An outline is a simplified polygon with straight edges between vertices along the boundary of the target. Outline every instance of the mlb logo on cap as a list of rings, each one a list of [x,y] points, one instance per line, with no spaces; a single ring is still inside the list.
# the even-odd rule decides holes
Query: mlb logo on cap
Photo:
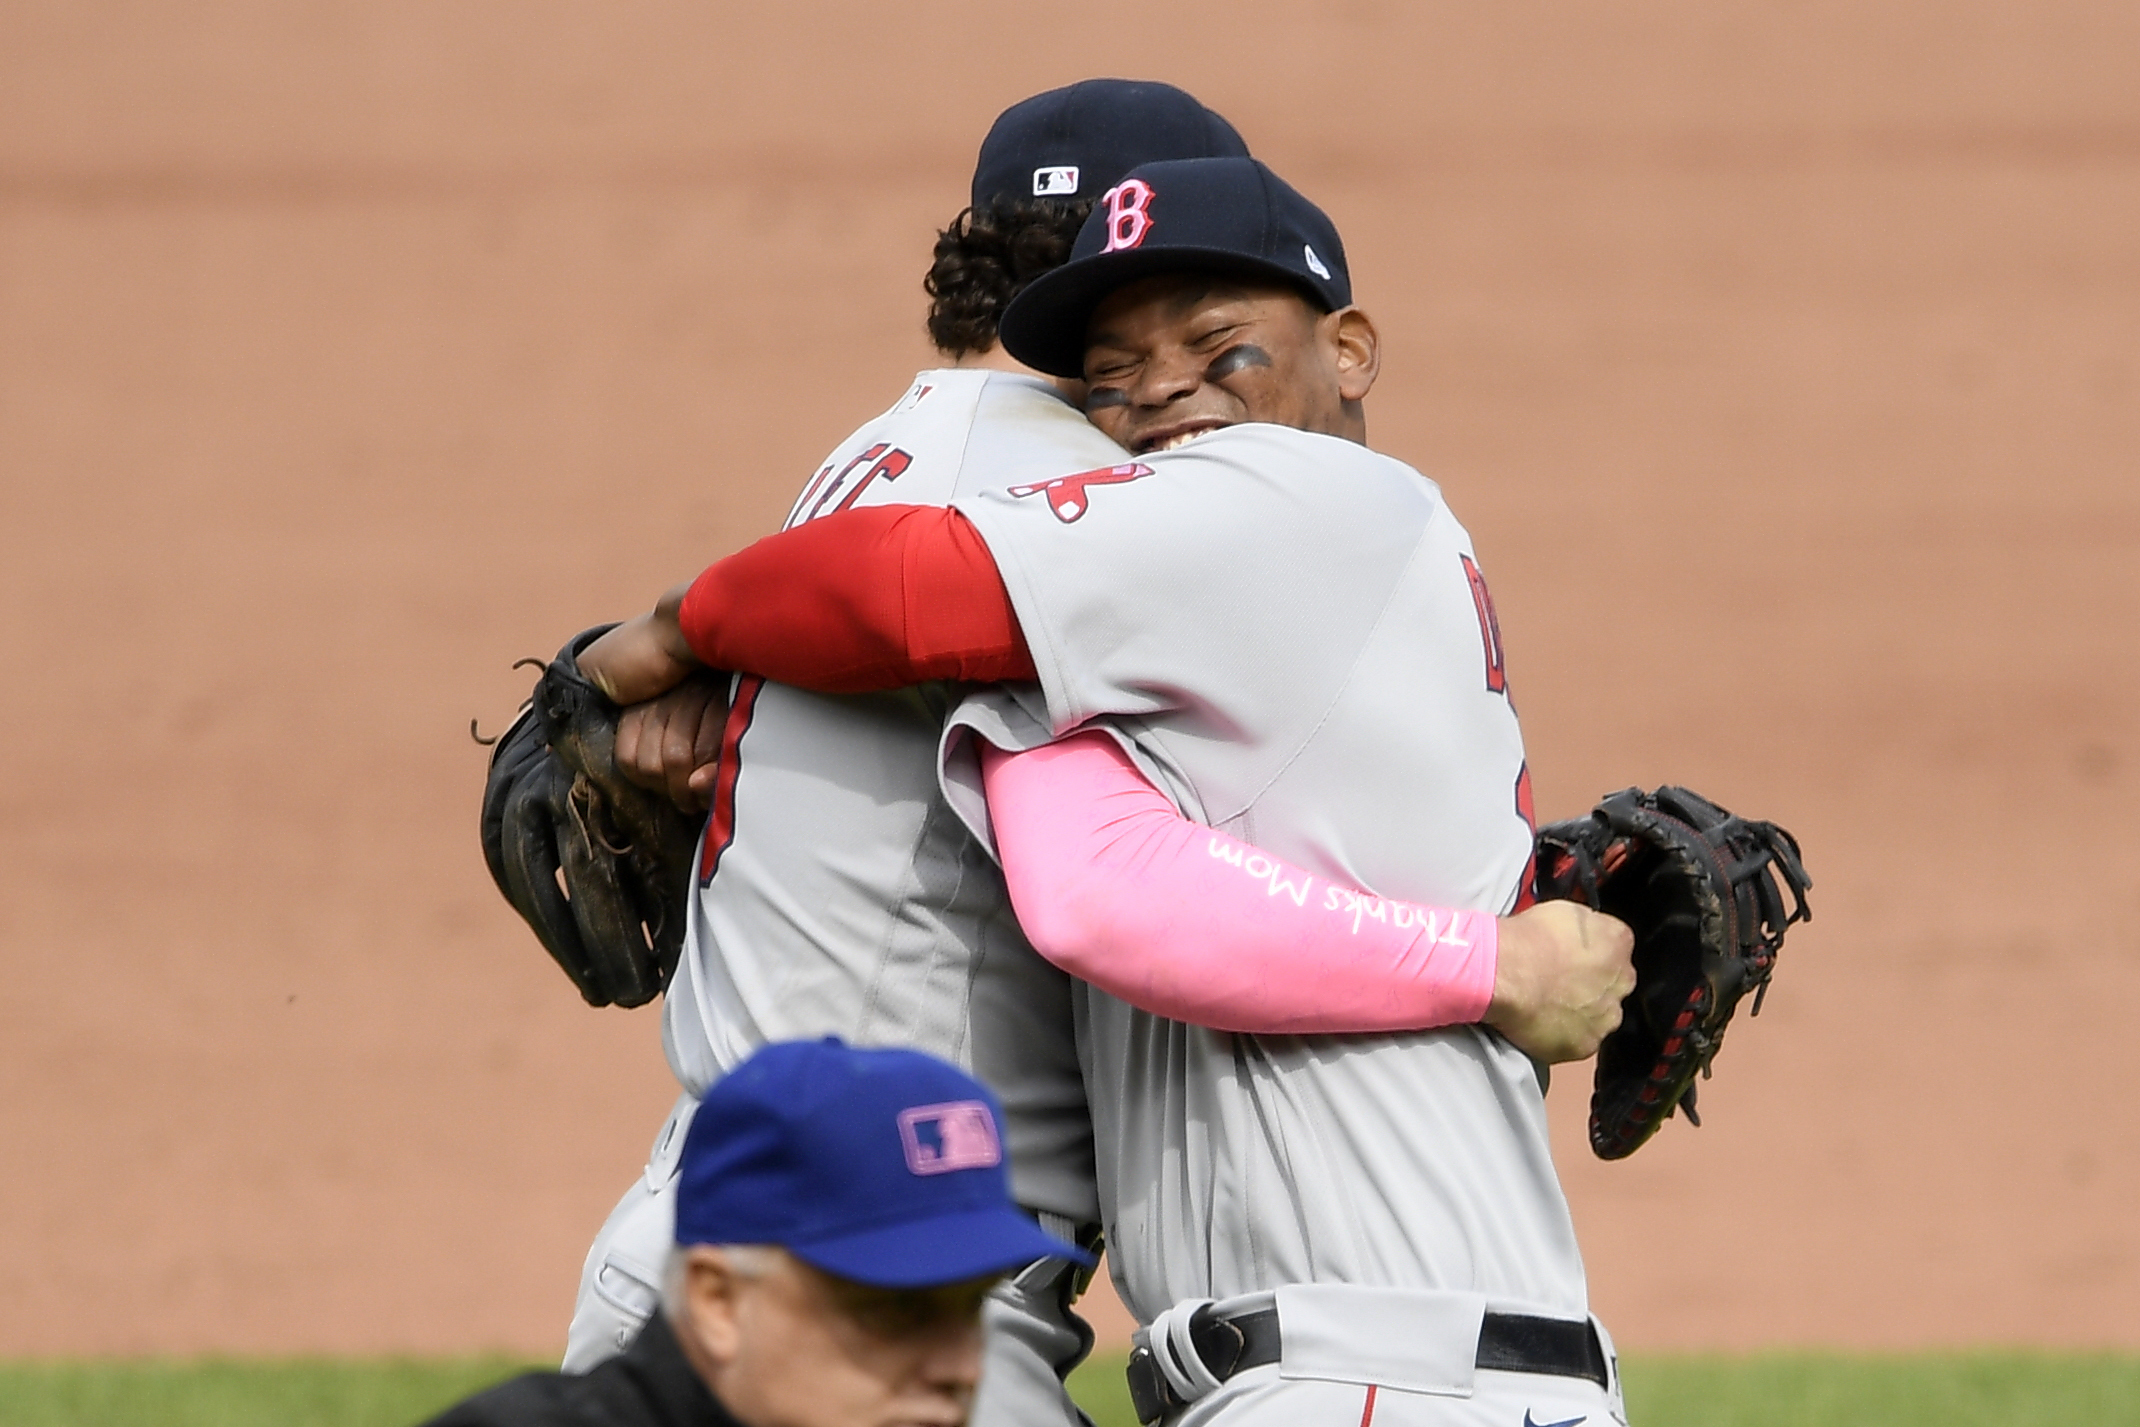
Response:
[[[939,1174],[963,1169],[991,1167],[1001,1162],[1002,1154],[993,1118],[985,1104],[971,1100],[911,1108],[900,1113],[898,1122],[909,1170],[918,1175]]]
[[[1032,191],[1034,196],[1053,196],[1074,197],[1078,190],[1080,171],[1075,165],[1061,165],[1036,168],[1033,175]]]
[[[1162,159],[1247,154],[1248,149],[1231,125],[1182,89],[1160,82],[1094,78],[1032,96],[1001,113],[981,145],[971,184],[971,206],[980,211],[995,202],[1041,198],[1065,202],[1089,200],[1136,166]]]
[[[674,1240],[679,1244],[765,1244],[778,1246],[820,1269],[851,1281],[888,1289],[966,1282],[1055,1256],[1090,1263],[1090,1256],[1046,1234],[1012,1201],[997,1103],[987,1088],[953,1065],[913,1050],[852,1047],[828,1040],[766,1045],[709,1088],[686,1134],[679,1171]]]

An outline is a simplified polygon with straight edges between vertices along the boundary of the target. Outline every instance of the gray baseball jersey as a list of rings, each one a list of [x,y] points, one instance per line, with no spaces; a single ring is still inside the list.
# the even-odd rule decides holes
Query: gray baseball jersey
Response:
[[[1339,882],[1413,902],[1504,912],[1516,901],[1533,846],[1527,776],[1492,609],[1467,537],[1433,484],[1405,465],[1345,441],[1263,424],[1214,431],[1183,447],[1080,477],[957,498],[998,561],[1035,659],[1041,685],[985,690],[961,706],[945,739],[944,786],[960,813],[985,839],[988,829],[964,727],[1015,750],[1099,720],[1185,813]],[[1483,1027],[1399,1035],[1279,1037],[1221,1033],[1165,1020],[1080,986],[1080,1039],[1096,1134],[1101,1195],[1116,1281],[1141,1322],[1182,1299],[1229,1297],[1308,1282],[1457,1290],[1563,1317],[1587,1313],[1583,1267],[1548,1145],[1540,1074],[1523,1054]]]
[[[1016,1194],[1022,1203],[1083,1223],[1096,1220],[1088,1119],[1071,1027],[1070,982],[1029,948],[1010,913],[999,873],[944,804],[935,779],[936,747],[953,698],[945,684],[869,696],[824,696],[745,677],[735,689],[685,946],[666,1001],[664,1039],[672,1070],[694,1095],[766,1041],[837,1034],[856,1044],[904,1043],[968,1066],[1003,1098]],[[1122,453],[1039,379],[974,370],[924,371],[895,406],[851,435],[807,485],[786,522],[791,526],[840,509],[887,503],[941,505],[981,489],[1122,459]]]

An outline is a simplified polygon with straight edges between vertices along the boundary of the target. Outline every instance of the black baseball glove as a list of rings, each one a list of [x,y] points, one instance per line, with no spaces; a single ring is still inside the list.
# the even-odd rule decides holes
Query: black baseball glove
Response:
[[[576,656],[611,626],[600,626],[576,635],[550,663],[527,659],[543,671],[528,703],[493,748],[481,813],[481,842],[494,881],[590,1005],[642,1006],[663,990],[681,951],[699,821],[679,810],[668,798],[623,779],[613,761],[620,708],[579,671]]]
[[[1601,1159],[1619,1159],[1636,1151],[1677,1108],[1696,1126],[1694,1075],[1707,1074],[1740,998],[1752,991],[1757,1015],[1787,926],[1811,918],[1805,895],[1811,885],[1792,834],[1772,823],[1739,818],[1687,789],[1667,786],[1650,793],[1631,788],[1608,796],[1586,817],[1547,826],[1538,833],[1536,891],[1540,900],[1577,899],[1630,925],[1634,938],[1635,988],[1622,1003],[1623,1022],[1598,1049],[1589,1127],[1591,1146]],[[1778,879],[1793,901],[1787,909]]]

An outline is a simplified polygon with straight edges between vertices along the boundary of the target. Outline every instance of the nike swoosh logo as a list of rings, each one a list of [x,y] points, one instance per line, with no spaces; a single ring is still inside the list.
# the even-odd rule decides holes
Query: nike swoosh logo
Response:
[[[1578,1417],[1550,1423],[1539,1423],[1534,1420],[1528,1408],[1524,1420],[1523,1427],[1576,1427],[1580,1424],[1587,1421],[1587,1415],[1582,1415]]]

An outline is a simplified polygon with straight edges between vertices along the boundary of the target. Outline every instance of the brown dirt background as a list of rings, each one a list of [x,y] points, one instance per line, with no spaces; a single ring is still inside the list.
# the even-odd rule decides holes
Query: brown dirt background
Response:
[[[1684,781],[1798,830],[1819,881],[1818,921],[1794,939],[1766,1015],[1735,1030],[1699,1132],[1676,1125],[1628,1164],[1601,1167],[1581,1149],[1582,1074],[1552,1096],[1599,1309],[1630,1348],[2140,1343],[2140,1127],[2125,1091],[2140,984],[2140,877],[2127,842],[2139,774],[2140,10],[2107,2],[1544,5],[1252,2],[1212,7],[568,4],[550,0],[10,4],[0,7],[0,633],[9,697],[0,773],[0,1354],[557,1349],[586,1241],[638,1163],[670,1097],[654,1015],[584,1011],[487,884],[473,830],[483,762],[467,723],[503,724],[528,682],[508,667],[772,528],[815,459],[923,363],[917,278],[990,118],[1018,96],[1094,72],[1162,76],[1193,87],[1337,218],[1390,350],[1371,414],[1377,443],[1442,478],[1494,577],[1546,817],[1628,782]]]

